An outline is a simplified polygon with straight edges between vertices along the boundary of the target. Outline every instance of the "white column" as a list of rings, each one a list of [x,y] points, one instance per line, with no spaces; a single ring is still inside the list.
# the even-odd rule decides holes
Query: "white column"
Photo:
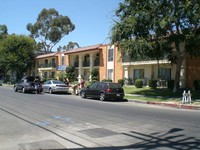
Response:
[[[82,76],[81,78],[82,72],[82,67],[83,61],[82,60],[83,56],[81,55],[79,55],[79,70],[78,74],[79,72],[78,79],[79,84],[81,81],[81,80]]]
[[[91,82],[92,78],[91,73],[94,66],[94,54],[92,52],[90,55],[90,74],[89,79]]]
[[[128,67],[126,66],[124,66],[124,79],[127,79],[125,81],[125,85],[129,84],[128,83]]]

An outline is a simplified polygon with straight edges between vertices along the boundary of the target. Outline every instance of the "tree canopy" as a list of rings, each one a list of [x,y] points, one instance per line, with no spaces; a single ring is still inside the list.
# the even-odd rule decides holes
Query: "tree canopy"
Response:
[[[149,58],[162,59],[165,55],[173,63],[176,65],[176,70],[174,92],[179,88],[179,84],[181,67],[183,60],[188,56],[200,55],[200,16],[200,5],[199,0],[163,0],[165,1],[157,0],[142,0],[124,0],[124,2],[120,3],[115,13],[116,17],[114,24],[111,30],[111,41],[119,46],[122,51],[122,54],[125,53],[133,60],[139,57],[145,57]]]
[[[33,24],[31,23],[27,24],[27,30],[30,31],[32,37],[38,40],[39,40],[38,44],[40,48],[42,48],[43,51],[48,52],[52,51],[52,48],[66,35],[67,35],[75,29],[75,25],[73,24],[68,16],[63,16],[58,13],[59,12],[52,8],[50,9],[43,9],[41,12],[38,16],[37,21]]]
[[[35,44],[35,40],[27,36],[21,35],[16,35],[12,34],[14,35],[8,35],[7,38],[4,39],[0,41],[0,68],[4,70],[4,71],[7,70],[15,72],[17,76],[17,78],[21,77],[27,70],[31,68],[34,60]]]
[[[64,47],[59,46],[57,49],[57,51],[67,51],[75,48],[79,48],[80,47],[78,43],[76,42],[72,42],[71,40],[68,44],[63,46]]]
[[[4,38],[8,35],[8,30],[6,25],[0,25],[0,40]]]

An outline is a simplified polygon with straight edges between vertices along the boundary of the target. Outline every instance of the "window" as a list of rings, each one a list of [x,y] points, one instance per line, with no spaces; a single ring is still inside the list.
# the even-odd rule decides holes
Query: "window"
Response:
[[[159,68],[158,71],[158,78],[166,80],[170,80],[171,78],[171,69],[169,68]]]
[[[52,58],[52,64],[55,64],[55,58]]]
[[[108,79],[114,80],[113,79],[113,69],[108,69]]]
[[[113,61],[113,51],[114,53],[113,49],[109,49],[108,52],[108,61]]]
[[[45,64],[48,64],[48,59],[45,59]]]
[[[51,77],[54,78],[55,78],[55,72],[51,72]]]
[[[89,88],[93,89],[97,89],[96,88],[99,83],[100,82],[95,82],[97,83],[93,83],[92,86],[91,84]]]
[[[137,79],[143,79],[144,77],[144,69],[134,69],[134,77],[132,78]]]

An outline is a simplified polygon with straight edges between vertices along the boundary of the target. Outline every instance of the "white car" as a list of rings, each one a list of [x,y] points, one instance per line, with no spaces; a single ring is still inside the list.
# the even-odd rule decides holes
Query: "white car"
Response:
[[[46,80],[48,81],[44,82],[43,87],[43,92],[49,92],[50,94],[58,92],[62,92],[67,93],[69,92],[69,86],[67,86],[64,82],[57,80]]]

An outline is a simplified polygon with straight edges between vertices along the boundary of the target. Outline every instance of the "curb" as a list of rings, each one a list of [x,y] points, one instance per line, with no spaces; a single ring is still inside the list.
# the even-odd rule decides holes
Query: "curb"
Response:
[[[156,102],[145,102],[134,100],[129,100],[137,103],[145,104],[156,105],[160,106],[171,107],[179,109],[187,109],[196,110],[200,110],[200,106],[189,104],[178,104],[170,103]]]

